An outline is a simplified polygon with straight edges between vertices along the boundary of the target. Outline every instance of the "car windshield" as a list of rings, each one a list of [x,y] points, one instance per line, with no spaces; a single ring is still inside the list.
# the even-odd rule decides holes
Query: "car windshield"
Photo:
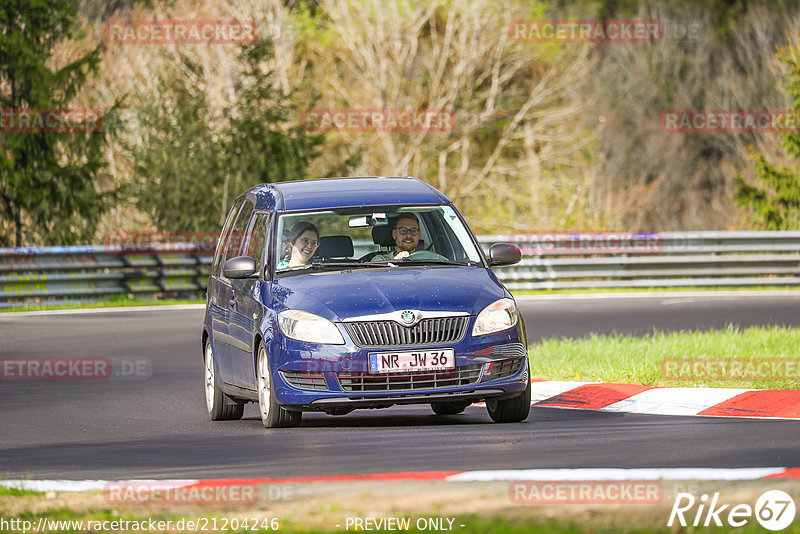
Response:
[[[417,206],[408,208],[386,207],[317,211],[281,215],[278,220],[276,247],[274,255],[277,271],[308,269],[328,269],[384,267],[392,268],[404,265],[479,265],[481,261],[479,253],[467,229],[451,205]]]

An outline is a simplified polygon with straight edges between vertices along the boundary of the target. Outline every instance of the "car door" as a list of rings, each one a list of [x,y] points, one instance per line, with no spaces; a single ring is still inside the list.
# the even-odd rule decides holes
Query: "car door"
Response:
[[[210,323],[214,348],[219,367],[226,366],[229,359],[228,325],[229,319],[229,303],[232,295],[230,281],[224,278],[222,274],[222,267],[231,236],[231,229],[239,213],[244,202],[243,197],[236,201],[231,209],[224,225],[217,245],[207,288]]]
[[[219,274],[219,290],[216,304],[220,309],[220,316],[223,323],[219,325],[219,329],[224,331],[224,337],[226,346],[219,360],[219,374],[224,383],[237,384],[232,358],[230,327],[231,316],[234,305],[234,289],[231,280],[224,276],[223,268],[225,261],[239,255],[243,244],[245,233],[254,209],[254,201],[245,199],[232,227],[222,255],[220,259],[221,264]]]
[[[229,324],[229,338],[232,369],[232,383],[245,388],[255,388],[255,348],[254,344],[257,331],[258,320],[262,314],[259,292],[264,279],[265,254],[270,224],[270,212],[255,211],[246,230],[246,236],[239,254],[256,259],[257,270],[259,274],[257,279],[240,279],[232,281],[233,295]]]

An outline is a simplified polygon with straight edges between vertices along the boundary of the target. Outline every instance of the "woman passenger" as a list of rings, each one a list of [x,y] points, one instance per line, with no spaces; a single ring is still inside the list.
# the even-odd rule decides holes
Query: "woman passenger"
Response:
[[[294,225],[287,238],[287,242],[284,250],[285,254],[283,260],[277,265],[276,269],[281,269],[289,267],[294,267],[306,265],[314,254],[319,246],[319,232],[315,226],[311,223],[306,221],[301,221]]]

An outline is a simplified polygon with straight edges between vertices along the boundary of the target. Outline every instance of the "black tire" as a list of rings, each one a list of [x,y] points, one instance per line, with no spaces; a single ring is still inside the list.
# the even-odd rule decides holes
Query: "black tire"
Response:
[[[437,402],[435,403],[431,403],[431,407],[435,414],[440,415],[456,415],[461,413],[472,403],[456,402]]]
[[[512,398],[501,400],[487,400],[486,404],[489,415],[494,422],[501,423],[521,422],[528,418],[531,407],[531,385],[529,380],[526,389],[519,395]]]
[[[215,368],[212,349],[210,340],[206,340],[204,353],[205,383],[205,395],[208,414],[212,421],[229,420],[237,420],[242,418],[244,411],[244,404],[235,402],[222,392]]]
[[[286,410],[278,403],[272,391],[272,378],[269,360],[263,342],[259,345],[256,362],[256,367],[259,410],[263,425],[267,428],[290,427],[295,427],[300,424],[303,412]]]

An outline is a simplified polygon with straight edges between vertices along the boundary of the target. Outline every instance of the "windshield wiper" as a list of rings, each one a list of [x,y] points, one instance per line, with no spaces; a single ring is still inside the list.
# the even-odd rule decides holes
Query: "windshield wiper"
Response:
[[[417,259],[415,258],[403,258],[403,259],[392,262],[399,265],[416,264],[436,264],[447,265],[470,266],[478,265],[478,262],[460,262],[444,259],[430,258],[426,259],[422,258]]]
[[[353,268],[368,267],[369,264],[357,262],[315,262],[310,265],[311,268],[324,268],[328,267],[341,268]]]
[[[309,264],[279,270],[278,273],[296,273],[308,270],[345,269],[363,269],[389,266],[396,267],[399,262],[397,259],[392,262],[386,261],[364,262],[316,262]]]
[[[394,268],[403,266],[432,264],[437,265],[475,266],[480,264],[477,262],[459,262],[443,259],[427,258],[429,259],[409,259],[405,258],[400,260],[386,260],[363,262],[316,262],[306,265],[283,269],[277,272],[283,273],[288,272],[298,272],[310,269],[316,270],[337,269],[359,269],[381,267],[390,267]]]
[[[323,270],[328,267],[338,269],[343,268],[362,267],[366,264],[346,262],[313,262],[313,263],[297,266],[284,268],[277,271],[279,273],[300,272],[311,269],[318,270],[316,269]]]

